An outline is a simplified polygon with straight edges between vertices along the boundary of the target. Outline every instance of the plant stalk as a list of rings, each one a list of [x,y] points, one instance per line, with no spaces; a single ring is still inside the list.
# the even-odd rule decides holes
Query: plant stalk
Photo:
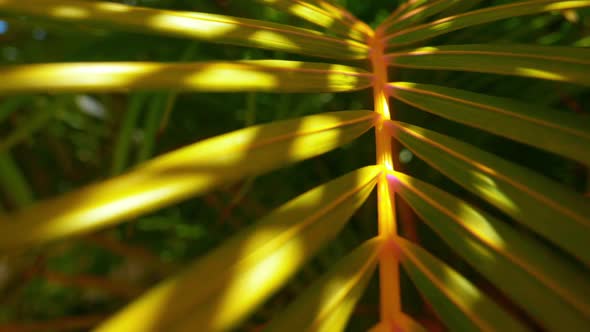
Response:
[[[382,174],[377,185],[378,197],[378,213],[379,235],[385,238],[387,242],[393,241],[397,232],[396,228],[394,195],[391,191],[385,174],[393,170],[391,138],[380,122],[375,125],[376,145],[376,156],[377,164],[383,166],[386,171]],[[393,250],[384,250],[381,255],[379,264],[381,305],[380,309],[381,321],[388,326],[394,326],[395,318],[401,310],[401,304],[399,284],[399,264]],[[371,62],[374,74],[373,90],[374,88],[374,111],[380,114],[382,121],[391,120],[390,108],[386,88],[388,80],[387,63],[384,56],[385,46],[382,31],[378,29],[372,37],[371,44]]]

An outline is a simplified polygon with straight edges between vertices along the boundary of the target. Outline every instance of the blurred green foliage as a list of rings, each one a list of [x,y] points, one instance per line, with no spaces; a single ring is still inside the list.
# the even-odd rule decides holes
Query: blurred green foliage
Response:
[[[370,108],[372,103],[370,91],[341,94],[250,94],[176,93],[165,91],[154,93],[56,95],[49,92],[42,95],[3,97],[0,101],[0,207],[6,212],[28,205],[32,200],[51,197],[128,169],[150,157],[202,139],[251,125],[310,114],[349,109]],[[139,291],[146,289],[190,259],[203,254],[235,232],[296,195],[358,167],[374,163],[374,138],[369,134],[342,149],[184,202],[99,234],[61,242],[0,261],[0,322],[49,320],[65,317],[110,313],[130,300],[131,294],[112,290],[130,284]],[[173,61],[227,59],[301,59],[305,57],[231,46],[222,46],[171,38],[103,30],[80,24],[61,24],[20,17],[0,17],[5,31],[0,33],[0,63],[5,64],[70,61],[102,61],[133,60]],[[590,117],[590,89],[555,82],[484,74],[402,69],[389,74],[397,80],[436,84],[499,96],[516,98]],[[395,118],[459,138],[553,178],[580,192],[588,191],[588,171],[575,162],[443,119],[394,101]],[[590,45],[590,10],[521,17],[467,29],[435,38],[430,45],[472,43],[529,43],[547,45]],[[243,326],[243,331],[251,331],[281,309],[299,292],[343,255],[376,233],[376,211],[373,197],[359,212],[341,235]],[[274,21],[312,28],[309,24],[248,1],[228,0],[125,0],[127,4],[182,10],[191,10]],[[484,204],[399,146],[397,152],[404,155],[405,163],[397,161],[401,170],[438,186],[496,215],[502,213]],[[417,223],[420,244],[484,287],[493,289],[426,228]],[[373,27],[394,9],[398,1],[341,1],[339,3]],[[364,331],[378,320],[378,285],[373,281],[351,320],[349,331]],[[404,306],[409,313],[434,319],[404,274],[402,279]],[[473,2],[474,8],[512,2],[490,0]],[[418,218],[400,201],[400,212],[416,222]],[[84,276],[92,276],[105,283],[83,283]]]

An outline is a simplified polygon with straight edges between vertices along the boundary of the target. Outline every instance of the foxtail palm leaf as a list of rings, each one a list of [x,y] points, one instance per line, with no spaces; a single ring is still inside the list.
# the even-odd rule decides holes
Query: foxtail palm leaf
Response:
[[[590,84],[590,52],[584,47],[590,1],[506,1],[411,0],[380,14],[382,21],[363,23],[364,9],[379,9],[380,3],[350,2],[351,11],[331,0],[251,0],[252,9],[218,0],[215,14],[210,2],[157,1],[135,5],[102,1],[64,0],[0,0],[0,36],[20,46],[2,49],[7,60],[0,66],[0,124],[7,129],[0,144],[0,208],[0,254],[10,255],[5,269],[15,272],[0,287],[0,330],[93,328],[97,331],[225,331],[229,330],[320,331],[416,331],[446,328],[459,331],[590,331],[590,203],[585,196],[590,160],[590,125],[585,102]],[[92,232],[111,240],[94,241],[127,263],[149,261],[135,277],[122,277],[144,290],[144,294],[126,304],[107,297],[103,311],[109,318],[67,318],[88,299],[80,298],[44,317],[57,321],[26,323],[40,316],[27,308],[26,291],[9,285],[32,286],[14,276],[39,274],[43,282],[105,290],[119,289],[116,259],[93,254],[82,243]],[[47,30],[63,43],[44,54],[35,51]],[[362,149],[355,142],[374,128],[374,148]],[[34,42],[22,42],[13,26],[33,30]],[[190,261],[185,268],[157,268],[168,261],[178,265]],[[102,262],[99,268],[73,262],[77,260]],[[54,268],[77,276],[58,279]],[[550,29],[557,20],[564,26],[558,33]],[[373,96],[372,110],[366,101],[368,90]],[[40,295],[51,293],[39,285]],[[24,271],[35,260],[33,272]]]

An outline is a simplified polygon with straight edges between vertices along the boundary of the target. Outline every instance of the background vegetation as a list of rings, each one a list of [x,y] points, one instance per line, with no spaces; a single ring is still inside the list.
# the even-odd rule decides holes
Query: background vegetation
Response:
[[[88,330],[156,284],[286,202],[308,190],[361,167],[375,163],[375,138],[368,133],[341,148],[260,176],[254,176],[134,219],[129,222],[82,236],[65,239],[4,256],[0,263],[0,331],[37,331]],[[50,88],[46,93],[6,95],[0,99],[0,207],[7,215],[42,200],[118,175],[153,157],[197,141],[253,125],[340,110],[372,109],[373,97],[371,89],[342,93],[271,93],[263,92],[221,93],[158,91],[103,93],[53,93]],[[165,62],[255,59],[318,60],[314,58],[277,51],[271,51],[110,29],[96,24],[67,23],[10,14],[0,17],[0,60],[3,66],[34,63],[88,61],[154,61]],[[395,81],[433,84],[529,102],[579,116],[579,122],[590,122],[590,90],[584,86],[554,81],[480,73],[395,68]],[[395,119],[437,131],[469,143],[543,175],[584,196],[590,185],[587,166],[582,163],[439,117],[392,99]],[[509,43],[587,47],[590,43],[590,13],[586,8],[515,17],[473,27],[433,38],[428,44]],[[334,241],[329,242],[288,284],[270,298],[236,330],[257,331],[345,255],[377,234],[376,194],[371,195]],[[401,235],[417,243],[462,274],[533,331],[546,329],[478,272],[428,228],[404,200],[396,200]],[[250,0],[126,0],[125,4],[251,18],[316,29],[312,24]],[[522,230],[508,217],[445,176],[395,141],[393,151],[396,170],[415,176],[462,199],[538,239],[532,232]],[[403,309],[429,330],[442,331],[447,329],[404,272],[401,276]],[[363,332],[379,322],[379,274],[374,274],[346,329]],[[401,1],[339,1],[334,1],[374,28],[397,7]],[[582,276],[590,276],[587,266],[543,239],[539,240]],[[444,17],[460,11],[510,3],[514,1],[466,1],[435,16]]]

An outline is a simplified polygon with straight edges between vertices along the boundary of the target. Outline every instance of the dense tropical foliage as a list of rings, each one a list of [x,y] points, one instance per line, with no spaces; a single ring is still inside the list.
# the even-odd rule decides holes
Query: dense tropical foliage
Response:
[[[415,0],[382,2],[333,0],[141,0],[111,2],[88,0],[0,0],[0,123],[2,130],[0,145],[0,331],[343,331],[590,331],[590,115],[590,1]]]

